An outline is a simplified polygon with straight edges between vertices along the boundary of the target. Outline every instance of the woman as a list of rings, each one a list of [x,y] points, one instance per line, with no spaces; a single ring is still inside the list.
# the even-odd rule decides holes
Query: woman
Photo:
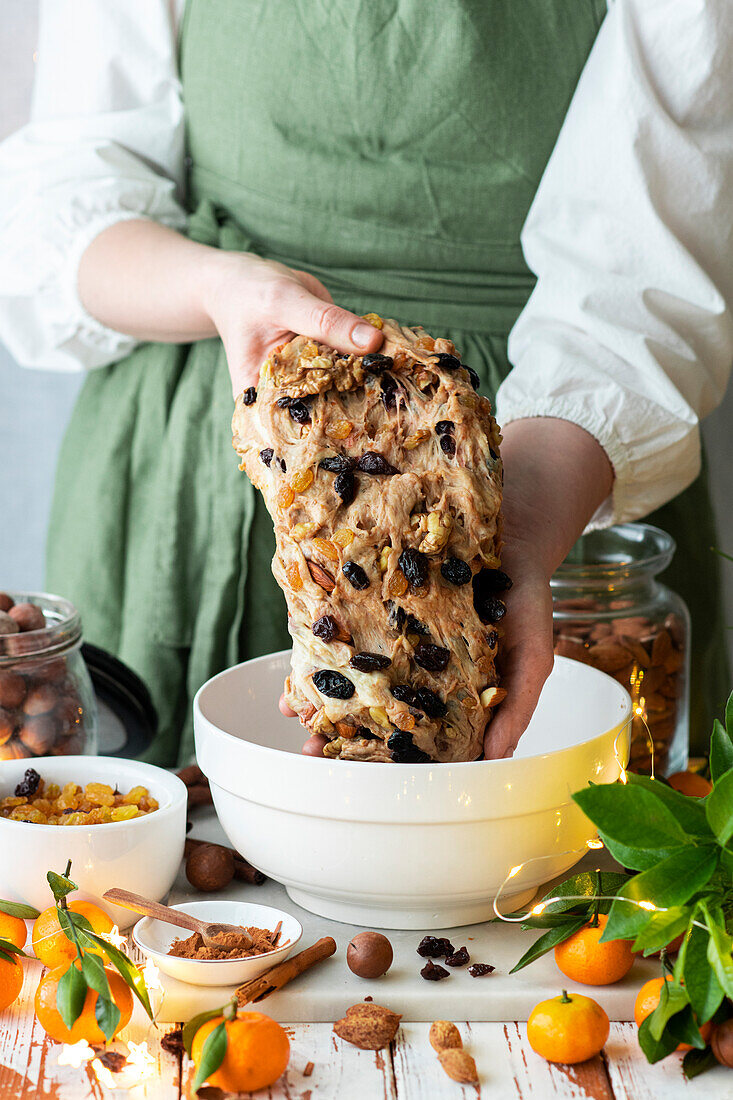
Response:
[[[201,682],[228,663],[288,645],[283,601],[270,574],[272,527],[260,499],[238,471],[230,445],[231,394],[254,382],[261,361],[292,329],[358,354],[378,349],[380,338],[359,316],[374,311],[452,339],[498,401],[506,475],[505,567],[514,577],[504,650],[509,698],[490,728],[488,755],[511,754],[552,663],[548,578],[586,525],[639,518],[683,492],[701,466],[698,422],[721,398],[732,358],[733,269],[729,262],[732,107],[727,79],[733,29],[728,0],[615,0],[607,15],[604,0],[454,0],[293,5],[289,0],[189,0],[185,7],[162,0],[51,0],[43,5],[33,121],[0,150],[3,199],[0,326],[11,351],[26,365],[91,368],[61,453],[49,539],[48,584],[81,607],[87,637],[130,663],[150,684],[160,715],[160,733],[148,757],[166,765],[191,753],[190,698]],[[722,648],[718,642],[715,564],[707,550],[714,537],[704,482],[698,481],[660,515],[680,545],[673,583],[690,602],[697,625],[697,719],[724,691]]]

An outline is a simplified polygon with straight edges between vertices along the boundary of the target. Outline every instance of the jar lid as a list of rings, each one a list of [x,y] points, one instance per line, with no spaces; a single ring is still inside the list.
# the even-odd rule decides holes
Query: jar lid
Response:
[[[575,544],[566,558],[556,570],[551,582],[553,586],[588,583],[592,584],[609,579],[624,578],[658,573],[665,569],[672,559],[676,548],[675,540],[665,531],[649,524],[639,523],[627,523],[589,532],[583,535]]]
[[[106,756],[133,758],[138,756],[150,746],[158,727],[158,716],[150,694],[144,682],[126,665],[108,652],[90,643],[83,643],[81,650],[90,674],[98,706],[98,726],[99,752]]]

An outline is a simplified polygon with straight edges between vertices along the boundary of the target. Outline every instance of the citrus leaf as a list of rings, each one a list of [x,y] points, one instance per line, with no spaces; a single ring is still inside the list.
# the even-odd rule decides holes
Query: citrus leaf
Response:
[[[682,849],[660,862],[656,866],[633,877],[619,890],[611,908],[608,922],[601,938],[603,942],[616,939],[626,939],[638,937],[650,922],[653,911],[636,904],[643,901],[662,908],[670,908],[683,905],[709,881],[717,865],[717,850],[711,847],[691,847]]]
[[[594,871],[575,874],[560,884],[551,888],[538,904],[545,906],[541,914],[529,916],[521,925],[524,930],[531,928],[549,928],[561,925],[572,915],[590,915],[594,900],[598,896],[602,897],[598,907],[599,912],[607,913],[612,902],[606,899],[613,895],[629,879],[628,875],[611,872]]]
[[[90,941],[95,946],[101,948],[104,954],[121,975],[145,1009],[149,1017],[153,1020],[153,1013],[143,975],[137,966],[121,951],[95,933],[82,931],[78,933],[82,940]]]
[[[685,1010],[676,1014],[668,1022],[668,1032],[680,1043],[685,1043],[703,1051],[706,1044],[701,1034],[690,1005],[688,1004]]]
[[[100,1028],[108,1041],[112,1039],[119,1024],[121,1016],[120,1010],[111,998],[108,999],[99,994],[95,1006],[95,1018]]]
[[[207,1037],[203,1045],[199,1065],[193,1083],[193,1091],[196,1092],[221,1065],[226,1054],[228,1042],[228,1038],[225,1021],[222,1021]]]
[[[721,845],[725,846],[733,834],[733,770],[725,773],[715,784],[712,791],[705,800],[706,813],[710,824]]]
[[[727,730],[719,720],[715,718],[710,743],[710,768],[711,778],[714,784],[728,771],[733,767],[733,743]]]
[[[0,912],[22,919],[35,920],[40,914],[38,910],[30,905],[4,900],[0,900]]]
[[[509,973],[514,973],[522,969],[564,941],[581,928],[588,922],[587,914],[569,921],[561,926],[551,929],[538,938],[512,969]]]
[[[724,992],[728,997],[733,997],[733,959],[731,955],[733,948],[733,939],[727,932],[724,927],[713,919],[704,904],[703,910],[710,935],[707,948],[707,957],[716,977]]]
[[[633,784],[602,784],[587,788],[572,795],[574,800],[604,836],[632,849],[654,851],[691,844],[691,840],[659,795],[657,791]]]
[[[57,907],[57,915],[60,926],[65,935],[72,943],[76,944],[77,940],[75,933],[75,926],[71,920],[70,915],[68,910],[61,907]]]
[[[726,704],[725,713],[725,725],[730,738],[733,739],[733,691],[731,691]]]
[[[643,951],[645,956],[661,950],[679,935],[686,930],[689,922],[690,912],[688,908],[675,906],[664,911],[650,914],[650,919],[638,935],[633,945],[633,951]]]
[[[99,956],[90,954],[84,954],[81,965],[83,973],[88,985],[100,995],[109,999],[111,998],[111,994],[107,977],[103,963]]]
[[[683,1059],[682,1066],[684,1075],[687,1079],[691,1079],[713,1068],[719,1064],[712,1051],[711,1047],[707,1046],[704,1050],[699,1050],[694,1048],[686,1053]]]
[[[678,1046],[678,1041],[665,1030],[660,1040],[656,1040],[651,1036],[650,1025],[651,1015],[642,1022],[638,1034],[639,1044],[649,1063],[653,1064],[668,1056]]]
[[[66,1027],[71,1028],[82,1012],[87,994],[87,982],[81,971],[72,963],[58,981],[56,1001],[58,1010]]]
[[[60,875],[52,871],[48,871],[46,877],[53,894],[55,901],[59,901],[70,893],[78,889],[78,885],[65,875]]]
[[[696,836],[711,838],[712,834],[711,828],[707,820],[704,805],[701,800],[687,796],[659,781],[646,776],[628,773],[628,783],[634,787],[641,787],[651,792],[654,796],[662,801],[666,807],[670,811],[686,833]]]
[[[708,949],[709,935],[705,930],[693,925],[686,940],[682,974],[692,1007],[698,1020],[703,1023],[712,1017],[722,1002],[724,996],[724,992],[708,959]]]
[[[184,1026],[182,1030],[182,1041],[187,1054],[191,1056],[192,1045],[195,1034],[202,1025],[212,1019],[223,1014],[223,1006],[216,1009],[201,1013],[191,1018]]]
[[[660,998],[656,1007],[649,1017],[650,1033],[654,1041],[659,1041],[668,1023],[672,1017],[681,1012],[690,1004],[686,991],[682,986],[670,981],[664,981],[660,991]]]

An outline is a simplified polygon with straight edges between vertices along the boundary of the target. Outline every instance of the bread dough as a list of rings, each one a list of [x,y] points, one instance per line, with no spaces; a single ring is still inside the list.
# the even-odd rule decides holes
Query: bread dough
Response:
[[[264,365],[258,385],[238,397],[233,420],[233,443],[251,480],[262,493],[273,519],[277,546],[272,572],[286,595],[293,648],[285,698],[309,732],[327,735],[324,756],[384,762],[470,761],[481,755],[484,730],[492,708],[503,699],[495,666],[505,606],[500,597],[511,582],[500,569],[502,467],[499,450],[500,434],[488,400],[474,391],[470,369],[461,364],[453,343],[369,314],[386,339],[377,355],[347,356],[301,335],[275,350]]]

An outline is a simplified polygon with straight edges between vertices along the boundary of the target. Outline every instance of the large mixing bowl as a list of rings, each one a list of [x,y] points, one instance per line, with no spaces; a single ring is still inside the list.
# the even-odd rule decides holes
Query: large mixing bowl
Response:
[[[523,905],[543,882],[570,869],[582,856],[595,830],[570,797],[589,782],[617,780],[628,749],[629,695],[614,679],[588,666],[558,657],[531,723],[512,759],[453,764],[360,763],[301,756],[304,732],[297,720],[281,717],[276,705],[289,664],[289,651],[247,661],[212,678],[198,692],[193,705],[197,761],[209,779],[218,816],[232,844],[267,875],[284,884],[293,901],[319,915],[354,924],[391,928],[446,928],[484,920],[492,915],[492,902],[510,870],[524,864],[502,891],[512,909]]]

